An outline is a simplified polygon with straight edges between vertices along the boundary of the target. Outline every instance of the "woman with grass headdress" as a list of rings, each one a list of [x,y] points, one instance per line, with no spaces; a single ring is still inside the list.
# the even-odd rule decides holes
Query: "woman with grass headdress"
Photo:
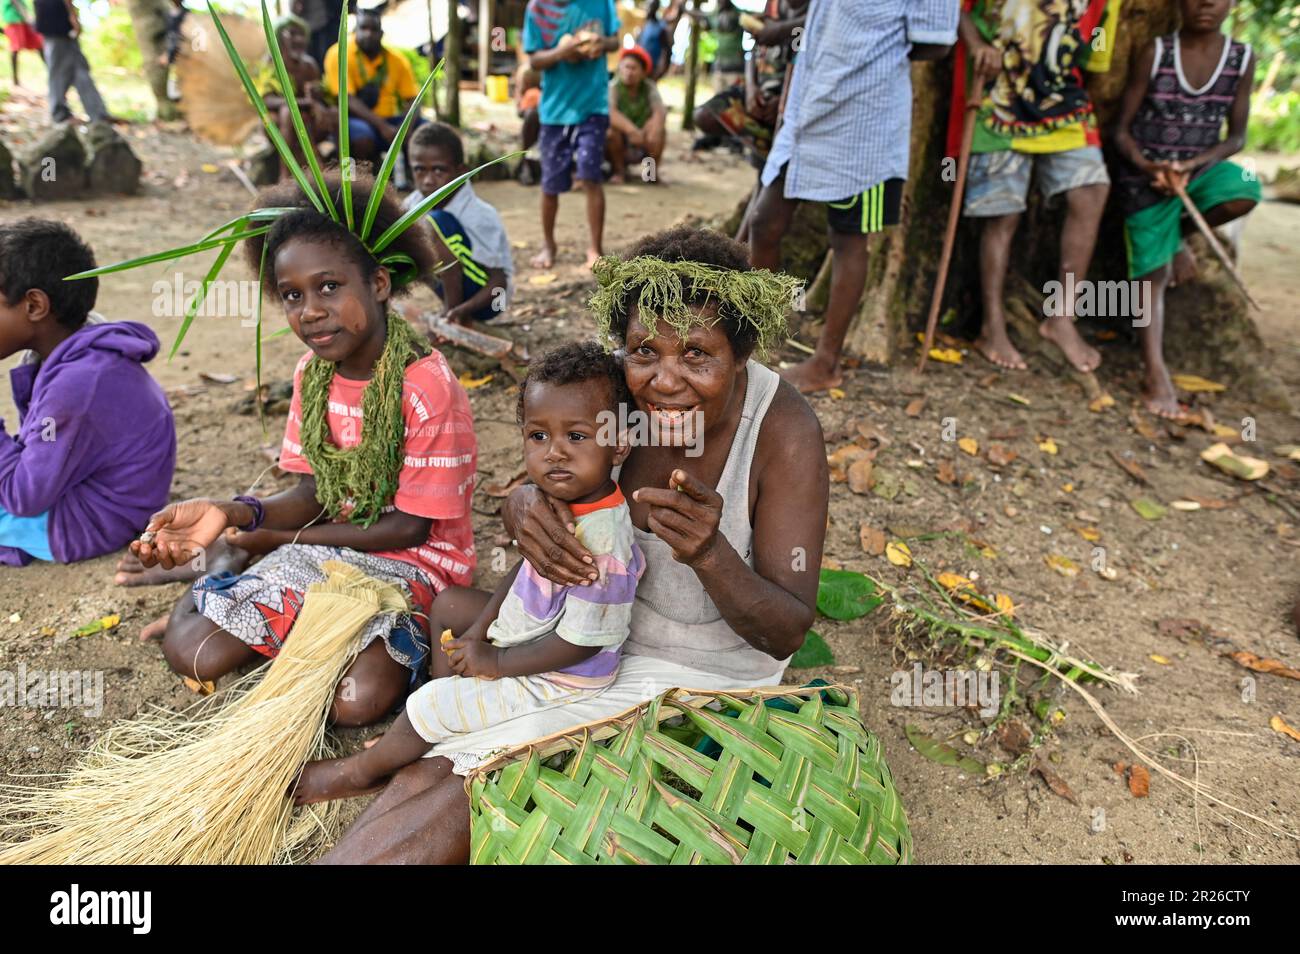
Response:
[[[814,412],[794,388],[752,357],[781,340],[794,280],[750,267],[745,248],[715,232],[679,227],[649,237],[634,245],[625,261],[603,257],[594,267],[600,286],[591,303],[603,338],[619,347],[638,418],[625,421],[634,446],[618,473],[646,567],[637,589],[622,666],[614,684],[593,698],[509,721],[433,748],[424,759],[399,771],[326,859],[338,862],[392,861],[460,863],[469,857],[469,813],[463,777],[491,753],[584,723],[604,719],[673,687],[731,690],[779,683],[790,656],[799,648],[813,619],[827,514],[828,478],[822,432]],[[507,529],[537,574],[562,585],[585,585],[599,577],[591,557],[573,533],[573,515],[567,506],[530,484],[513,492],[502,511]],[[464,633],[490,595],[463,598],[465,618],[452,632]]]
[[[172,612],[163,637],[163,651],[173,670],[203,683],[252,662],[276,656],[291,633],[308,586],[326,578],[322,563],[338,559],[401,589],[413,611],[375,616],[363,634],[361,651],[342,682],[330,715],[337,725],[368,725],[391,711],[423,669],[429,649],[426,615],[433,596],[450,584],[468,585],[475,562],[470,507],[476,462],[476,444],[468,398],[444,359],[391,310],[391,300],[432,269],[435,259],[425,228],[407,228],[387,245],[385,265],[347,225],[318,210],[295,184],[287,181],[262,193],[259,207],[283,210],[265,233],[254,234],[243,244],[265,294],[281,302],[290,328],[310,350],[298,363],[279,467],[302,477],[295,488],[267,498],[197,499],[171,505],[152,518],[143,538],[130,546],[145,566],[172,567],[210,549],[223,535],[236,551],[267,555],[243,573],[221,570],[200,578]],[[395,195],[387,191],[378,202],[373,229],[380,236],[403,216]],[[350,195],[359,208],[368,207],[375,187],[370,177],[353,175]],[[327,193],[339,196],[341,183],[337,173],[324,176]]]

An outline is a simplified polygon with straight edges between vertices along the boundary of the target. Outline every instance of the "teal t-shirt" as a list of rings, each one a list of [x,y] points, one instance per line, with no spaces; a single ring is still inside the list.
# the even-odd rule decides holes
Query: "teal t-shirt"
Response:
[[[605,55],[596,59],[559,63],[542,73],[539,115],[541,123],[551,125],[578,125],[591,116],[608,114],[608,72]],[[524,51],[530,53],[555,47],[562,36],[586,29],[603,36],[616,35],[620,27],[614,0],[529,0],[524,23]]]

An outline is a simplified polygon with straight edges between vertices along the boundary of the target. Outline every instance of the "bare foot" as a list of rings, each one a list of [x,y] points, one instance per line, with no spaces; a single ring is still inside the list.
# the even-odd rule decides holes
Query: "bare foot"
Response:
[[[974,345],[978,353],[995,366],[1009,370],[1027,370],[1027,364],[1004,330],[999,333],[984,332],[975,340]]]
[[[1094,372],[1101,362],[1100,353],[1085,342],[1079,334],[1072,319],[1063,315],[1059,315],[1043,319],[1039,324],[1039,331],[1042,336],[1056,344],[1062,351],[1068,360],[1078,371],[1085,373]]]
[[[165,632],[167,624],[169,620],[169,616],[164,615],[143,627],[139,634],[139,640],[145,642],[162,638]]]
[[[602,257],[603,253],[598,250],[592,249],[588,249],[586,257],[585,267],[588,269],[592,268],[597,260]]]
[[[815,393],[839,386],[843,380],[838,361],[832,363],[815,356],[797,364],[779,370],[780,377],[793,385],[802,393]]]
[[[379,791],[383,786],[383,782],[369,776],[360,770],[358,757],[354,755],[342,758],[320,760],[309,762],[304,766],[290,794],[296,806],[307,805],[325,801],[362,796]]]
[[[621,172],[616,172],[610,175],[609,182],[611,184],[624,184],[626,181],[626,175]]]
[[[541,251],[539,252],[530,259],[530,265],[535,268],[544,269],[549,269],[554,265],[556,250],[555,246],[551,245],[544,245]]]
[[[1173,261],[1173,273],[1170,283],[1171,287],[1190,281],[1196,277],[1198,266],[1195,258],[1187,244],[1183,242]]]
[[[208,550],[203,568],[198,570],[189,562],[167,570],[160,566],[145,567],[134,553],[128,549],[118,562],[113,580],[116,585],[127,587],[162,585],[174,582],[191,582],[206,574],[228,570],[235,572],[242,571],[248,564],[251,555],[240,548],[228,546],[224,537],[218,539]]]
[[[1190,409],[1178,402],[1177,393],[1167,373],[1148,375],[1142,389],[1142,398],[1147,411],[1157,417],[1178,422],[1185,422],[1190,416]]]

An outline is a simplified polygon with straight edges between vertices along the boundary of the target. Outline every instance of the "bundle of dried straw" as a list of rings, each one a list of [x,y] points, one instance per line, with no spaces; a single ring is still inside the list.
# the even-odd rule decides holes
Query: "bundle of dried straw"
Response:
[[[401,592],[343,563],[325,563],[328,579],[310,588],[287,645],[263,674],[248,677],[184,714],[165,712],[116,724],[55,788],[4,785],[0,803],[0,863],[97,864],[266,864],[298,858],[330,831],[321,812],[295,811],[286,793],[304,763],[323,751],[326,720],[336,685],[357,652],[361,629],[375,615],[407,608]]]

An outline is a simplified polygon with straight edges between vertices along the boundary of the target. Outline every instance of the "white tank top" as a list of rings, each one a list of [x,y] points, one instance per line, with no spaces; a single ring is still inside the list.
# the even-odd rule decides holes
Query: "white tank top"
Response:
[[[670,547],[654,534],[634,527],[635,536],[646,560],[646,570],[639,583],[631,617],[630,634],[623,652],[663,660],[699,670],[749,681],[770,677],[777,684],[787,660],[778,660],[750,645],[727,624],[691,568],[674,560]],[[751,359],[747,365],[747,387],[742,413],[724,469],[716,487],[724,502],[719,530],[748,565],[753,568],[752,532],[749,501],[750,470],[762,422],[780,381],[778,374]]]

